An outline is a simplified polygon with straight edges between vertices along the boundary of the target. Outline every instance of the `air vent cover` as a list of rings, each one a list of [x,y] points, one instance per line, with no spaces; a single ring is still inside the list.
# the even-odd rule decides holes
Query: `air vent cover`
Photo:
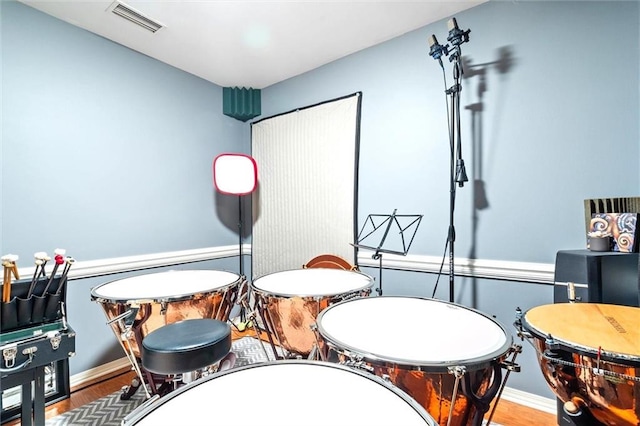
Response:
[[[108,10],[121,17],[145,29],[154,33],[161,29],[164,25],[145,16],[131,7],[116,0],[108,9]]]

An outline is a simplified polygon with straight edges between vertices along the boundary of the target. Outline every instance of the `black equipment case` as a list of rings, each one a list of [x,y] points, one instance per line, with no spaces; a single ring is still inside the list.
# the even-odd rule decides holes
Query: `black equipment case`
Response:
[[[22,280],[11,283],[11,297],[9,302],[0,303],[0,376],[2,395],[0,399],[0,408],[3,424],[20,416],[22,425],[44,425],[44,408],[46,404],[68,398],[70,393],[68,359],[75,354],[75,331],[68,325],[65,312],[66,290],[66,281],[60,284],[60,277],[55,277],[49,284],[49,278],[41,279],[32,286],[30,280]],[[20,387],[20,403],[7,406],[5,396],[15,387]],[[45,386],[45,375],[50,377]]]

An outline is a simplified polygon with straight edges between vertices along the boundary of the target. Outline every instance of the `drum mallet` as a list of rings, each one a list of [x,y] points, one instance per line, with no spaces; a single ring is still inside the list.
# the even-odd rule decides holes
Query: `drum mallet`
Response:
[[[54,259],[55,263],[53,270],[45,288],[41,295],[42,297],[46,294],[52,283],[54,279],[56,273],[59,266],[65,263],[64,255],[67,251],[63,249],[57,249],[54,251],[55,255]]]
[[[18,269],[16,263],[19,258],[18,255],[8,254],[1,258],[4,271],[3,292],[3,296],[2,301],[6,303],[10,302],[11,296],[11,276],[13,275],[17,281],[19,277]]]
[[[10,285],[12,270],[11,264],[8,260],[8,255],[4,255],[6,256],[2,256],[2,263],[4,275],[3,282],[3,286],[2,301],[6,303],[11,296],[7,297],[7,292],[11,293],[10,292]]]
[[[44,269],[46,264],[46,262],[49,258],[46,252],[36,252],[34,254],[35,262],[34,260],[35,266],[34,273],[28,291],[27,298],[29,298],[32,294],[36,284],[40,277],[43,272],[46,278],[46,273],[44,273]]]
[[[56,289],[56,294],[59,294],[65,283],[66,282],[69,271],[70,268],[73,263],[75,263],[75,259],[73,257],[67,256],[65,260],[65,266],[61,275],[57,290]]]
[[[2,301],[5,302],[6,296],[6,292],[8,284],[9,276],[10,278],[11,271],[8,267],[8,263],[5,265],[6,262],[2,261],[3,266],[3,270],[4,274],[3,281],[3,286]]]
[[[10,259],[9,261],[11,262],[12,272],[13,275],[16,280],[19,280],[20,278],[17,265],[16,263],[19,258],[18,255],[10,255]]]
[[[38,281],[41,275],[46,275],[45,269],[46,263],[50,258],[46,252],[37,252],[33,254],[36,261],[36,271],[34,271],[34,276],[32,281],[32,285],[33,284]]]

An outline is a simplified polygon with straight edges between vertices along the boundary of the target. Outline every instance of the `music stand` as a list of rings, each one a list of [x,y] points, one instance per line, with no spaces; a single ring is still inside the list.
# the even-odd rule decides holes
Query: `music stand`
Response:
[[[397,209],[395,209],[391,215],[373,214],[369,214],[358,235],[355,247],[367,249],[375,251],[371,258],[379,261],[379,286],[376,290],[379,296],[383,294],[382,285],[382,253],[396,254],[406,256],[409,250],[415,236],[423,215],[396,215]],[[375,246],[362,243],[369,242],[379,242]],[[389,234],[392,228],[397,231],[397,234]],[[412,234],[409,239],[405,238],[405,234]]]

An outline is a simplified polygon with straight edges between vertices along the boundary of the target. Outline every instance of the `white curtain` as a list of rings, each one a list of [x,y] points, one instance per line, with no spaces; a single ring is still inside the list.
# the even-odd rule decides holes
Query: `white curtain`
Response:
[[[353,246],[356,234],[357,176],[361,92],[348,96],[261,120],[252,124],[252,155],[258,166],[258,188],[253,194],[252,269],[253,279],[275,272],[300,268],[315,256],[322,254],[338,255],[356,266],[356,252]]]

